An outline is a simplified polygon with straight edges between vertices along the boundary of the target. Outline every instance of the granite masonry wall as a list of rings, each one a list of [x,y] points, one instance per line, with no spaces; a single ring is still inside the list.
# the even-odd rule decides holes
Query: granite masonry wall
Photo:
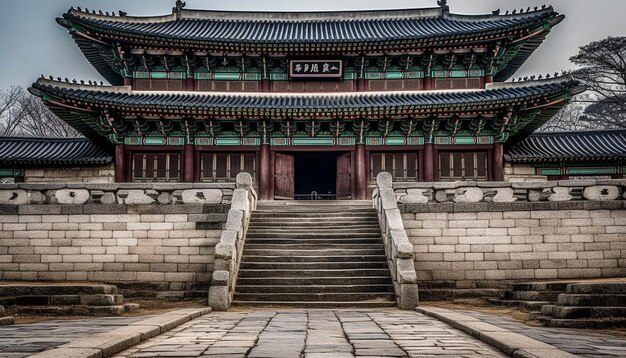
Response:
[[[414,249],[414,259],[418,282],[423,287],[490,288],[501,287],[510,281],[626,277],[626,221],[625,180],[586,180],[536,183],[395,183],[394,188],[408,237]]]
[[[211,280],[214,260],[214,249],[220,238],[230,205],[234,185],[226,184],[161,184],[145,185],[116,184],[64,185],[36,184],[0,185],[0,279],[7,281],[93,281],[116,284],[126,294],[181,298],[195,290],[206,291]]]
[[[25,169],[24,181],[27,183],[115,183],[115,168],[113,164],[103,166],[89,167],[85,166],[81,167],[53,168]]]

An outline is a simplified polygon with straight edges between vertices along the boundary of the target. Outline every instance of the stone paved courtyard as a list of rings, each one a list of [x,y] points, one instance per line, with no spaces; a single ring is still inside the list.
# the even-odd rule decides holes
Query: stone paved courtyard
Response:
[[[111,318],[101,318],[74,320],[55,320],[38,323],[0,327],[0,358],[17,358],[26,357],[38,352],[65,344],[75,339],[90,336],[99,333],[107,332],[147,318],[148,317],[113,317]]]
[[[291,358],[295,357],[320,358],[375,357],[423,357],[427,356],[482,357],[502,357],[501,353],[487,345],[435,319],[410,311],[387,310],[279,310],[275,311],[247,311],[209,314],[123,352],[115,357],[254,357]]]

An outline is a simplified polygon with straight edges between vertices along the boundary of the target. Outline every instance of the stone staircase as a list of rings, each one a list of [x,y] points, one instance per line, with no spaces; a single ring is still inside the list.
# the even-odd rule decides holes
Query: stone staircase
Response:
[[[528,283],[517,283],[513,284],[511,290],[505,292],[503,299],[493,298],[488,298],[489,302],[499,305],[510,306],[515,306],[523,308],[527,310],[534,316],[538,317],[542,315],[541,310],[544,305],[550,305],[556,303],[559,295],[565,292],[567,285],[571,282],[530,282]]]
[[[22,283],[18,284],[0,284],[0,303],[16,314],[32,314],[46,316],[118,316],[138,308],[137,304],[125,304],[123,296],[117,293],[117,286],[98,284],[37,284]]]
[[[15,322],[14,318],[10,316],[5,316],[5,309],[4,307],[0,305],[0,326],[5,326],[14,324]]]
[[[238,277],[234,303],[241,305],[268,305],[314,307],[392,307],[397,305],[376,213],[369,201],[339,202],[276,202],[260,203],[251,218]]]
[[[559,295],[556,304],[544,305],[542,309],[543,316],[542,320],[548,325],[552,327],[585,328],[595,328],[626,327],[626,282],[601,282],[597,283],[575,283],[567,285],[566,292]]]

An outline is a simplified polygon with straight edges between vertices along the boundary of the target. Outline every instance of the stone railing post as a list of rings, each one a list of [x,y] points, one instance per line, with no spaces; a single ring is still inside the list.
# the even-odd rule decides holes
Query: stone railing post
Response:
[[[236,184],[231,203],[231,208],[228,213],[227,220],[219,242],[215,248],[215,259],[213,275],[208,298],[209,306],[218,311],[224,311],[228,309],[232,302],[246,235],[251,214],[256,208],[258,197],[252,185],[252,176],[247,173],[241,173],[237,176]]]
[[[407,310],[413,310],[418,304],[418,296],[417,275],[414,267],[413,246],[409,241],[403,225],[401,213],[398,208],[394,191],[392,177],[390,173],[382,172],[377,177],[377,188],[373,196],[374,205],[378,214],[379,221],[383,236],[386,254],[392,277],[399,308]]]

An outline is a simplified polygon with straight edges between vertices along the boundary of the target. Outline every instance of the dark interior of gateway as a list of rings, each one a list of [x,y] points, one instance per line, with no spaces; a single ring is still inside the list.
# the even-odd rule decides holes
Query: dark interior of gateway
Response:
[[[327,152],[308,152],[306,153],[295,153],[294,183],[295,187],[295,200],[332,200],[336,199],[337,157],[339,153]]]

